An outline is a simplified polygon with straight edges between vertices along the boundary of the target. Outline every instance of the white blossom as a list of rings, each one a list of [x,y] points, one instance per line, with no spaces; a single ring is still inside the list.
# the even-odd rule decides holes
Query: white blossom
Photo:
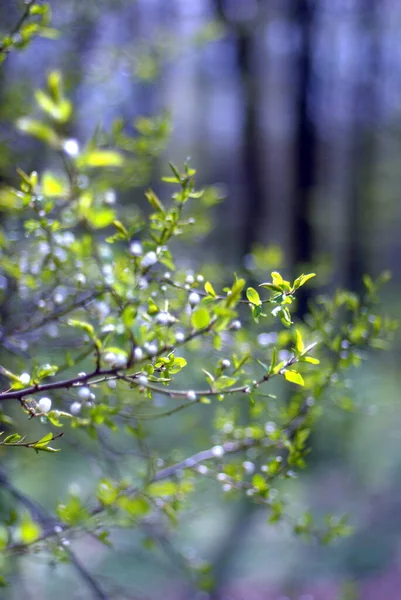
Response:
[[[72,403],[70,407],[70,411],[72,415],[78,415],[80,412],[82,408],[82,404],[80,402],[76,401]]]
[[[214,457],[218,457],[219,458],[223,456],[225,452],[223,446],[219,445],[217,445],[212,448],[211,452]]]
[[[196,292],[191,292],[193,293],[189,294],[188,301],[191,306],[195,306],[195,305],[199,304],[199,303],[201,299],[200,295]]]
[[[141,256],[143,252],[143,248],[141,242],[137,241],[133,241],[130,243],[129,250],[131,255],[134,256]]]
[[[84,401],[88,400],[91,396],[91,392],[90,388],[85,386],[86,387],[83,387],[79,388],[78,393],[79,398]]]
[[[141,266],[144,268],[147,268],[152,266],[158,262],[158,259],[156,254],[154,251],[150,251],[145,254],[141,262]]]
[[[51,409],[52,404],[52,400],[50,398],[46,397],[43,397],[39,400],[38,405],[39,409],[42,413],[46,413],[50,411]]]

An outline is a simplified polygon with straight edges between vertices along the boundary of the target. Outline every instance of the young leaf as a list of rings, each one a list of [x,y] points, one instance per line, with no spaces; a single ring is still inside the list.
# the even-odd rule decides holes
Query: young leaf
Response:
[[[210,323],[210,315],[208,311],[205,307],[199,307],[192,313],[191,320],[192,326],[196,329],[203,329],[207,327]]]
[[[255,305],[256,306],[260,306],[261,302],[260,297],[258,293],[254,288],[250,287],[249,287],[246,292],[247,298],[251,304]]]
[[[284,378],[288,381],[294,383],[298,385],[304,386],[304,381],[302,375],[296,371],[288,369],[286,369],[283,374],[284,374]]]

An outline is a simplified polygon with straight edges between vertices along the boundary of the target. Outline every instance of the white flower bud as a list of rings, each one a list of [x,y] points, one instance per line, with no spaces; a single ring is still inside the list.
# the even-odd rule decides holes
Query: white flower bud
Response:
[[[140,386],[146,386],[148,383],[148,378],[144,375],[140,375],[137,380]]]
[[[118,368],[124,368],[127,364],[127,358],[126,356],[122,354],[117,354],[114,363],[112,366]]]
[[[185,282],[186,283],[191,285],[194,284],[195,280],[193,275],[192,274],[188,274],[186,277]]]
[[[24,385],[28,385],[30,383],[31,379],[31,377],[29,373],[24,372],[24,373],[21,374],[19,378],[20,382]]]
[[[202,283],[204,282],[204,278],[203,275],[199,274],[198,274],[196,278],[196,279],[198,283]]]
[[[138,241],[133,241],[130,243],[129,250],[131,255],[134,256],[141,256],[143,253],[143,249],[142,244]]]
[[[196,292],[191,292],[193,293],[189,294],[188,301],[191,306],[195,306],[195,305],[199,304],[199,303],[201,299],[200,295]]]
[[[225,452],[223,446],[219,445],[217,445],[212,448],[211,452],[214,457],[218,457],[219,458],[223,456]]]
[[[246,473],[250,474],[254,473],[255,467],[254,463],[250,461],[247,461],[243,462],[243,467],[246,472]]]
[[[177,332],[175,336],[176,342],[181,343],[183,342],[185,338],[185,334],[183,332],[179,331],[180,332]]]
[[[137,346],[134,350],[134,354],[133,352],[134,358],[137,362],[138,361],[142,360],[143,356],[143,353],[142,348],[138,347]]]
[[[221,363],[222,368],[226,369],[230,367],[231,366],[231,362],[227,359],[223,359]]]
[[[158,349],[156,344],[149,344],[147,347],[147,351],[150,356],[153,356],[157,354]]]
[[[232,330],[237,330],[241,329],[242,325],[240,321],[238,320],[236,320],[232,322],[231,327]]]
[[[73,402],[70,407],[70,411],[72,415],[77,415],[81,412],[82,406],[82,404],[81,403],[76,401],[77,402]]]
[[[113,365],[115,362],[116,358],[116,354],[112,352],[107,352],[104,356],[103,358],[104,362],[108,364],[109,365]]]
[[[170,322],[170,318],[168,313],[166,312],[161,312],[157,314],[156,318],[156,322],[160,324],[161,325],[166,325]]]
[[[69,156],[73,157],[77,157],[79,153],[80,149],[77,140],[73,139],[68,139],[64,141],[62,145],[64,150]]]
[[[156,254],[154,251],[150,251],[145,254],[141,262],[141,266],[144,268],[147,268],[152,266],[158,262],[158,259]]]
[[[117,384],[116,380],[111,379],[109,380],[108,380],[107,384],[109,389],[115,389],[117,385]]]
[[[197,400],[197,396],[195,392],[193,390],[189,390],[191,391],[188,391],[186,396],[189,401],[194,402]]]
[[[79,387],[78,394],[79,398],[84,401],[88,400],[91,396],[91,391],[89,387],[81,387],[80,389]]]
[[[39,410],[43,413],[48,413],[51,409],[52,404],[52,400],[51,399],[47,397],[44,397],[39,400],[38,405]]]

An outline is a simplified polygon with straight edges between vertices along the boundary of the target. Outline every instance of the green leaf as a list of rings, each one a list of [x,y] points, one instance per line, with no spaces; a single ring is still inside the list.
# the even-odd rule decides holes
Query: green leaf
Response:
[[[203,329],[207,327],[210,323],[210,315],[208,310],[204,307],[199,307],[192,313],[191,320],[192,326],[196,329]]]
[[[18,536],[23,544],[29,544],[33,543],[38,540],[41,535],[42,531],[40,525],[26,517],[20,525],[17,531],[18,532]]]
[[[132,516],[139,518],[145,516],[149,512],[150,508],[149,501],[142,497],[135,497],[121,496],[118,501],[118,505]]]
[[[303,274],[297,278],[294,282],[293,287],[295,290],[302,286],[310,279],[316,276],[316,274],[315,273],[311,273],[306,275],[304,274]]]
[[[69,319],[67,323],[68,323],[69,326],[78,328],[84,331],[90,335],[92,338],[94,334],[94,327],[90,324],[86,322],[78,320],[73,319]]]
[[[314,357],[308,356],[304,356],[299,359],[303,362],[305,362],[316,365],[319,364],[320,364],[320,360]]]
[[[118,491],[110,481],[106,479],[102,479],[97,486],[97,490],[96,494],[98,499],[104,506],[108,506],[114,503],[118,496]]]
[[[1,443],[6,445],[7,444],[16,443],[22,439],[22,436],[17,433],[15,433],[6,437]]]
[[[165,212],[165,209],[162,203],[156,194],[150,189],[149,189],[145,192],[145,196],[153,208],[157,211],[163,213]]]
[[[187,362],[184,358],[180,357],[175,357],[172,366],[169,366],[168,371],[169,369],[170,374],[175,374],[182,370],[187,364]]]
[[[107,150],[100,150],[98,149],[81,155],[77,161],[79,167],[121,167],[124,163],[124,157],[119,153],[115,151]]]
[[[47,445],[49,442],[53,440],[53,435],[52,433],[48,433],[39,440],[34,446],[35,447]]]
[[[271,274],[272,280],[274,285],[278,286],[282,285],[284,281],[280,273],[276,272],[272,272]]]
[[[295,339],[296,337],[295,344],[296,351],[299,355],[300,354],[304,351],[304,345],[301,334],[299,331],[300,330],[295,330]]]
[[[288,369],[286,369],[283,374],[284,374],[284,378],[288,381],[296,384],[302,386],[304,386],[304,381],[302,375],[296,371]]]
[[[246,292],[247,299],[248,299],[250,303],[256,306],[260,306],[262,304],[258,293],[254,288],[250,287],[249,287]]]
[[[206,293],[214,298],[216,297],[216,293],[211,283],[210,282],[206,282],[204,286]]]
[[[89,224],[96,229],[101,229],[107,227],[115,222],[115,217],[116,215],[114,210],[110,208],[101,208],[94,206],[87,211],[85,217]]]
[[[49,96],[41,90],[35,90],[35,98],[37,102],[40,107],[50,118],[59,123],[66,123],[70,119],[72,112],[72,105],[70,101],[64,98],[60,98],[58,102],[56,102]]]
[[[52,146],[59,147],[60,145],[60,140],[55,131],[49,126],[37,120],[32,119],[27,117],[22,118],[18,119],[17,124],[18,129],[24,133],[26,133]]]
[[[46,364],[45,365],[41,365],[37,370],[35,374],[35,378],[40,379],[38,380],[48,377],[53,376],[57,373],[58,369],[58,366],[54,365]]]
[[[45,172],[42,177],[41,186],[43,195],[49,197],[58,197],[62,196],[66,193],[66,189],[64,183],[58,178],[49,172]]]

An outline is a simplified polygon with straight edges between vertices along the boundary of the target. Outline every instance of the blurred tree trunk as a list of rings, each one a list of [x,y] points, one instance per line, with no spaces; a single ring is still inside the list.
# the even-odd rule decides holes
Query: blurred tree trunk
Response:
[[[247,255],[259,237],[258,226],[261,222],[265,203],[265,181],[262,175],[263,156],[261,150],[259,115],[259,109],[261,102],[255,56],[255,33],[258,27],[258,18],[232,20],[227,16],[224,0],[214,0],[215,10],[218,17],[225,24],[232,35],[235,47],[239,84],[243,107],[243,120],[241,146],[241,156],[244,197],[242,204],[243,212],[240,246],[241,257]],[[260,12],[261,0],[258,1],[258,17]]]
[[[295,63],[294,67],[295,85],[294,104],[295,118],[294,141],[294,194],[290,218],[291,236],[291,262],[294,274],[298,275],[299,270],[305,270],[313,257],[313,231],[312,224],[313,202],[313,195],[317,180],[316,169],[316,158],[317,140],[313,96],[315,92],[315,80],[313,70],[313,57],[316,11],[316,6],[314,0],[292,0],[292,20],[299,39],[299,47],[295,52]],[[309,293],[306,285],[298,295],[298,314],[301,318],[306,312]]]
[[[345,242],[346,251],[345,282],[347,287],[356,291],[361,291],[363,275],[369,271],[370,265],[369,257],[371,250],[371,235],[369,235],[369,226],[373,218],[372,210],[374,203],[375,166],[377,154],[376,139],[376,130],[380,109],[379,83],[380,77],[379,54],[379,4],[377,0],[359,0],[357,20],[357,43],[355,44],[357,55],[354,59],[355,77],[353,95],[353,120],[350,132],[350,153],[349,168],[350,186],[345,227],[346,231]]]

